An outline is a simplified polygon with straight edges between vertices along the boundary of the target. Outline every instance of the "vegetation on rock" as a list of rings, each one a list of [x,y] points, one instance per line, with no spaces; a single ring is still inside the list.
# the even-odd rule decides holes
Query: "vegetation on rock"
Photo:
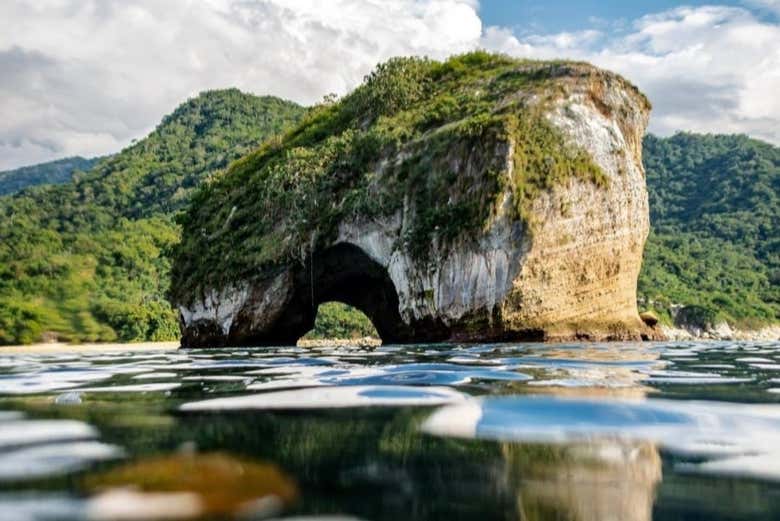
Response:
[[[647,176],[652,226],[639,283],[640,308],[656,310],[662,321],[671,324],[673,312],[677,323],[712,327],[723,320],[736,327],[755,328],[780,321],[780,218],[780,148],[741,135],[705,135],[681,133],[669,138],[660,138],[649,134],[644,141],[644,160]],[[342,324],[352,323],[362,317],[357,310],[343,309],[333,310],[322,306],[315,331],[318,338],[335,338],[342,334]]]
[[[600,184],[606,177],[585,153],[568,144],[542,115],[545,106],[560,91],[549,86],[567,77],[561,71],[572,64],[520,60],[483,52],[473,52],[441,62],[418,58],[397,58],[380,65],[357,89],[339,101],[329,100],[311,110],[299,126],[239,161],[197,193],[190,208],[178,221],[183,227],[183,241],[175,248],[172,291],[175,301],[190,302],[209,289],[227,287],[274,270],[288,262],[302,261],[312,252],[336,239],[338,225],[351,220],[378,221],[405,209],[405,234],[396,245],[424,262],[434,243],[445,246],[482,227],[497,209],[498,197],[507,187],[502,185],[502,147],[515,144],[515,162],[511,184],[518,216],[524,218],[528,200],[541,190],[576,175]],[[458,175],[452,163],[481,162],[478,172],[491,171],[496,175],[481,176]]]
[[[208,92],[181,105],[146,138],[98,164],[88,173],[77,175],[70,184],[29,188],[20,194],[0,198],[0,343],[27,343],[55,337],[66,341],[110,341],[169,340],[179,338],[178,319],[165,297],[169,281],[169,261],[165,253],[179,240],[179,229],[172,216],[186,205],[195,186],[299,119],[305,109],[277,98],[249,96],[234,89]]]

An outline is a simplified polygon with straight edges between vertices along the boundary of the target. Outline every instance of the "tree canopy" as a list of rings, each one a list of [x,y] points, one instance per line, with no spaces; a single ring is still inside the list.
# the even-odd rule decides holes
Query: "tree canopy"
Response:
[[[32,187],[12,196],[0,197],[0,343],[27,343],[49,338],[71,341],[114,341],[165,340],[178,338],[178,320],[166,298],[169,282],[169,263],[166,253],[179,239],[180,231],[173,218],[187,203],[196,186],[298,120],[305,110],[300,106],[277,98],[252,96],[233,89],[204,93],[175,109],[150,135],[112,157],[103,160],[86,173],[77,173],[68,184]]]
[[[644,142],[644,157],[649,192],[652,230],[646,247],[644,264],[639,283],[640,305],[657,310],[668,319],[673,305],[700,306],[712,321],[726,321],[736,326],[755,327],[780,320],[780,148],[742,135],[704,135],[680,133],[666,139],[648,135]]]

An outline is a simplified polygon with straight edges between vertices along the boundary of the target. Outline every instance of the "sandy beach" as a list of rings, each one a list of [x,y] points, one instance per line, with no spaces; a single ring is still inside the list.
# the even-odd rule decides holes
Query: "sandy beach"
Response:
[[[47,354],[70,353],[80,353],[98,351],[102,352],[121,351],[141,351],[174,350],[179,348],[180,344],[177,340],[172,342],[151,342],[129,343],[90,343],[78,344],[56,343],[44,343],[25,345],[0,346],[0,356],[12,354]]]

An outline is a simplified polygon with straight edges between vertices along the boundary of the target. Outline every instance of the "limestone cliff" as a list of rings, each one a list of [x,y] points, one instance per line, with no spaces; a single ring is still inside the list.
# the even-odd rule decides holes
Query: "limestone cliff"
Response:
[[[582,63],[524,61],[474,52],[442,63],[416,59],[397,59],[380,66],[360,88],[340,101],[318,106],[298,128],[242,160],[200,192],[188,214],[181,219],[185,237],[175,256],[172,295],[180,311],[184,346],[291,344],[312,327],[318,304],[335,299],[359,308],[371,318],[384,342],[459,340],[470,341],[533,339],[640,339],[658,335],[639,319],[636,306],[636,284],[650,220],[640,147],[650,111],[646,98],[621,77]]]

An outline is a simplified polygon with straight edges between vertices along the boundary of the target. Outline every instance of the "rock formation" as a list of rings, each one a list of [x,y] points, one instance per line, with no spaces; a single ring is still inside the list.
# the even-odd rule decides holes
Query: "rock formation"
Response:
[[[174,256],[172,296],[181,313],[182,346],[291,344],[312,328],[318,304],[334,300],[353,305],[369,316],[384,342],[647,339],[659,334],[640,320],[636,305],[636,284],[649,225],[647,196],[640,148],[651,108],[645,97],[623,78],[583,63],[525,61],[474,52],[441,63],[417,59],[397,59],[380,66],[356,91],[339,101],[316,106],[301,126],[233,165],[229,171],[203,189],[182,221],[184,239]]]

